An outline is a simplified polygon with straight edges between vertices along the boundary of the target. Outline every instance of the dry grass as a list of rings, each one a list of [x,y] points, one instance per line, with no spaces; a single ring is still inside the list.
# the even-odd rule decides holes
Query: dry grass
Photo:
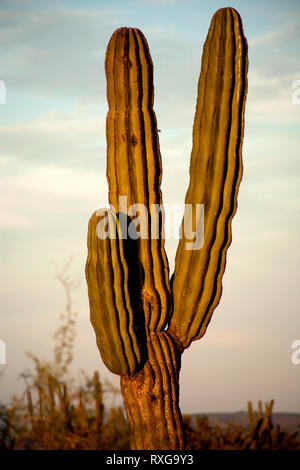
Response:
[[[262,409],[261,402],[259,402],[258,411],[252,411],[252,405],[250,401],[248,404],[248,414],[249,424],[247,428],[230,422],[225,429],[218,426],[211,426],[207,417],[197,417],[195,429],[191,424],[191,418],[188,414],[184,417],[187,440],[187,448],[191,450],[291,450],[300,449],[300,432],[292,433],[281,430],[279,426],[274,427],[272,421],[272,412],[274,401],[272,399],[267,405],[264,413]]]
[[[54,335],[54,352],[52,361],[42,361],[33,354],[28,354],[34,365],[34,371],[21,374],[24,381],[24,393],[20,396],[13,396],[8,407],[0,407],[0,449],[130,449],[129,427],[122,407],[106,409],[104,396],[120,393],[108,383],[101,384],[98,372],[89,377],[82,371],[80,384],[68,375],[69,366],[73,358],[73,349],[76,326],[76,313],[72,308],[71,294],[76,285],[66,276],[69,263],[55,275],[63,287],[66,295],[66,309],[60,317],[60,325]],[[194,450],[233,449],[251,449],[255,450],[280,449],[300,449],[300,433],[283,432],[278,426],[274,428],[272,424],[272,415],[273,401],[267,404],[264,413],[260,402],[256,412],[252,410],[252,404],[248,404],[249,425],[247,429],[234,424],[229,424],[226,429],[210,425],[207,417],[197,418],[195,428],[191,424],[191,418],[188,414],[184,416],[187,444],[187,449]]]

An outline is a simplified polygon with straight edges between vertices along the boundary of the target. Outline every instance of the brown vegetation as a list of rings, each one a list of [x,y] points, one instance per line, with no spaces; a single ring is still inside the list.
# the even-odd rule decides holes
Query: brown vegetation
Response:
[[[55,333],[54,357],[52,362],[42,361],[33,354],[29,355],[34,364],[34,371],[21,374],[25,384],[24,392],[20,397],[14,396],[8,407],[0,406],[0,449],[117,449],[130,449],[130,430],[123,407],[105,406],[105,396],[114,396],[120,392],[107,382],[101,383],[98,371],[90,377],[82,372],[80,383],[68,375],[68,369],[73,357],[73,349],[76,313],[72,309],[71,293],[76,285],[65,276],[68,265],[57,276],[65,290],[67,302],[65,311],[61,316],[62,323]],[[252,411],[252,404],[248,403],[249,423],[248,428],[231,423],[224,429],[218,426],[212,426],[207,417],[196,417],[196,426],[193,426],[191,416],[184,415],[184,425],[186,437],[186,448],[192,450],[237,449],[300,449],[300,433],[283,432],[279,426],[273,429],[272,420],[273,401],[271,401],[263,412],[261,402],[257,411]]]

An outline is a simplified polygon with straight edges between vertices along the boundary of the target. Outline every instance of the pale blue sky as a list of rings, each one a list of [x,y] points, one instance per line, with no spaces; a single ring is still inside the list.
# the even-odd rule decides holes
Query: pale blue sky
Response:
[[[114,30],[121,26],[139,27],[147,37],[154,65],[155,101],[163,162],[163,189],[165,203],[183,203],[187,187],[192,128],[203,45],[213,13],[220,7],[233,6],[241,13],[249,48],[249,79],[244,148],[244,174],[239,196],[239,208],[233,224],[233,242],[229,250],[222,298],[204,338],[193,345],[183,356],[181,380],[181,405],[184,412],[230,411],[245,408],[247,400],[268,400],[274,397],[276,410],[300,412],[300,367],[291,363],[291,342],[300,338],[299,302],[299,247],[300,171],[299,148],[300,106],[292,103],[292,81],[300,79],[300,5],[299,1],[234,1],[229,4],[219,1],[74,1],[0,1],[0,77],[7,85],[7,104],[0,106],[0,228],[1,232],[0,337],[7,345],[7,368],[0,384],[0,400],[7,401],[11,394],[20,390],[19,373],[30,364],[24,353],[29,350],[47,358],[51,352],[53,332],[64,304],[63,292],[55,280],[51,261],[62,264],[73,255],[70,275],[81,281],[74,297],[74,307],[79,311],[73,372],[83,368],[90,372],[98,367],[102,376],[118,384],[118,378],[109,373],[101,363],[90,323],[86,284],[84,277],[87,222],[93,211],[107,203],[105,121],[107,109],[104,59],[107,43]],[[177,241],[169,239],[166,244],[172,271]]]

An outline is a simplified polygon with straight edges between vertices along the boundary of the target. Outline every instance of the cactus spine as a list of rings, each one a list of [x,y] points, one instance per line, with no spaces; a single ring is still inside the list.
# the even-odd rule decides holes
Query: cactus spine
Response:
[[[204,47],[193,133],[189,188],[185,200],[186,204],[204,204],[205,227],[203,247],[198,250],[185,250],[185,236],[179,241],[175,269],[170,288],[168,263],[164,248],[161,184],[161,160],[156,119],[153,109],[153,67],[146,39],[138,29],[122,28],[116,30],[109,42],[106,55],[107,96],[109,107],[107,118],[107,174],[111,210],[104,210],[94,213],[89,223],[86,274],[89,294],[91,317],[101,355],[108,368],[121,376],[121,388],[128,417],[133,435],[133,448],[138,449],[184,449],[183,425],[179,407],[179,375],[181,354],[190,343],[203,335],[221,295],[221,282],[225,267],[226,252],[231,240],[231,222],[237,207],[237,194],[242,175],[242,159],[241,154],[244,124],[244,113],[247,83],[247,45],[239,15],[233,8],[225,8],[215,12]],[[99,238],[96,228],[105,218],[109,234],[115,232],[115,237]],[[121,225],[122,219],[133,236],[126,239],[122,234]],[[151,235],[143,239],[142,233],[146,228]],[[125,197],[125,205],[120,208],[120,197]],[[153,213],[153,205],[158,209]],[[194,217],[186,213],[184,217]]]

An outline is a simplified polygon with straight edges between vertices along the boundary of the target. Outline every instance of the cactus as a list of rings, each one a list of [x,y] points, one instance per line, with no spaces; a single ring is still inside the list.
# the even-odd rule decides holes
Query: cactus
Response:
[[[203,336],[215,308],[220,300],[227,249],[231,241],[231,222],[237,207],[237,196],[242,174],[242,148],[245,103],[247,88],[247,44],[239,14],[233,8],[225,8],[215,12],[204,47],[193,133],[193,144],[190,168],[190,183],[185,200],[186,204],[204,204],[204,245],[198,250],[186,250],[187,239],[183,229],[176,256],[175,271],[170,282],[168,263],[164,247],[162,197],[160,187],[162,169],[156,118],[153,109],[153,66],[146,39],[137,28],[121,28],[115,31],[108,44],[105,63],[109,111],[107,117],[107,174],[110,208],[95,212],[89,221],[86,273],[92,322],[101,356],[107,367],[113,372],[121,376],[121,389],[133,437],[132,447],[136,449],[184,449],[183,422],[179,406],[179,376],[181,355],[191,342]],[[193,213],[186,211],[183,217],[195,223]],[[106,227],[107,235],[97,232],[99,226]]]
[[[262,400],[258,400],[258,411],[253,411],[251,401],[248,402],[248,412],[249,428],[251,432],[257,432],[258,435],[260,435],[267,429],[272,429],[273,425],[272,424],[272,412],[274,404],[274,400],[273,399],[265,403],[265,415],[263,412]]]

